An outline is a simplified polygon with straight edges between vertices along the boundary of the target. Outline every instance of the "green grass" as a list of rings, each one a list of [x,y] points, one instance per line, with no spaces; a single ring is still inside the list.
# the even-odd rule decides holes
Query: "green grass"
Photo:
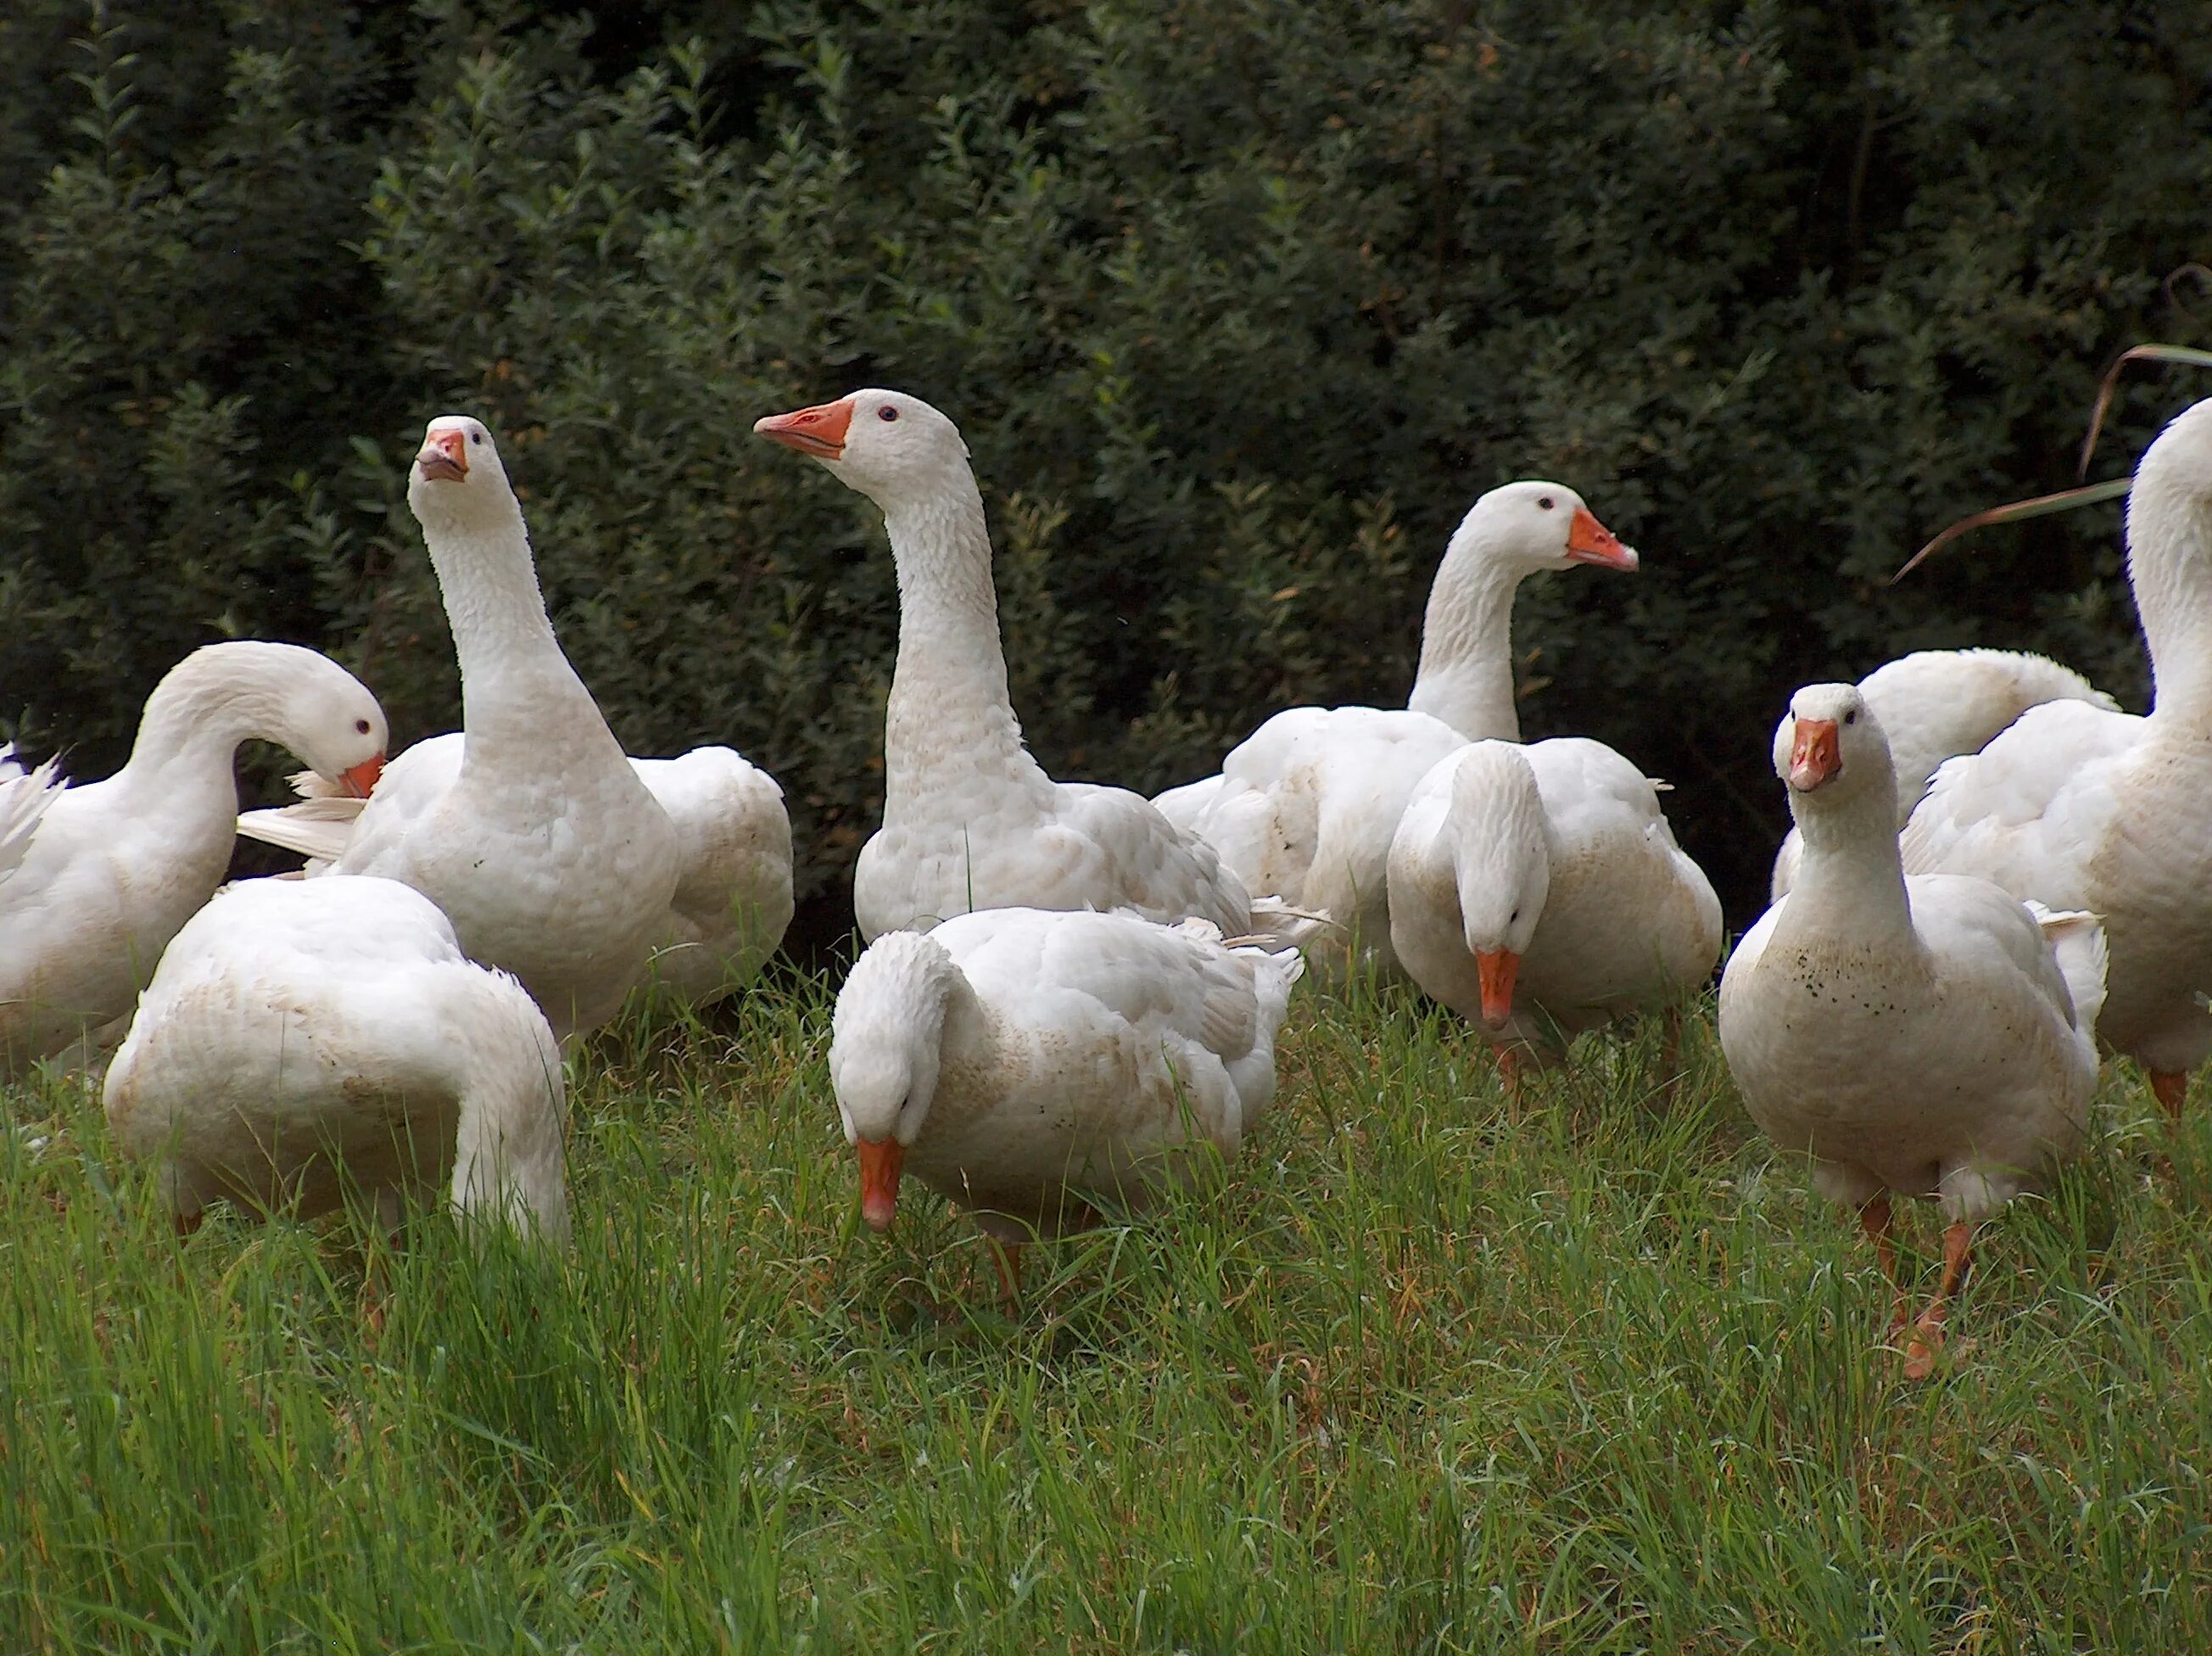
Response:
[[[2212,1650],[2211,1123],[2200,1112],[2170,1141],[2132,1074],[2108,1069],[2099,1143],[2055,1191],[1990,1227],[1939,1377],[1914,1387],[1877,1341],[1888,1299],[1867,1249],[1747,1129],[1706,1025],[1686,1046],[1692,1074],[1671,1111],[1650,1107],[1656,1026],[1577,1049],[1578,1067],[1509,1100],[1464,1032],[1395,995],[1347,1007],[1304,995],[1286,1038],[1282,1095],[1224,1188],[1030,1253],[1022,1314],[1000,1314],[989,1259],[966,1222],[915,1188],[887,1241],[856,1227],[856,1183],[824,1081],[828,995],[804,983],[751,997],[723,1029],[630,1027],[581,1061],[570,1146],[577,1246],[559,1262],[428,1221],[396,1257],[347,1224],[252,1226],[223,1213],[179,1245],[143,1175],[115,1161],[92,1098],[56,1081],[8,1095],[13,1114],[56,1132],[40,1156],[0,1136],[0,1649],[252,1651],[1822,1650]],[[368,1251],[388,1283],[380,1330],[362,1316]]]

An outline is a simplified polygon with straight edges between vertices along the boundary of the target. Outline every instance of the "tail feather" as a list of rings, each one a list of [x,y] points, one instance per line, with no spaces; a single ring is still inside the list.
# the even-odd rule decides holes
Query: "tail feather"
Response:
[[[321,861],[335,861],[343,851],[355,823],[367,801],[349,795],[307,795],[297,805],[244,813],[235,825],[240,836],[285,849]]]
[[[2101,916],[2082,910],[2053,911],[2031,899],[2026,904],[2053,950],[2054,958],[2074,1004],[2075,1026],[2087,1040],[2094,1041],[2096,1023],[2106,997],[2108,945]]]
[[[1264,896],[1251,899],[1249,932],[1241,936],[1226,940],[1231,947],[1258,947],[1272,950],[1300,950],[1318,941],[1325,932],[1340,929],[1328,910],[1297,909],[1278,897]]]
[[[27,773],[17,773],[0,781],[0,877],[4,877],[25,859],[42,817],[66,789],[59,778],[59,758],[52,758]]]

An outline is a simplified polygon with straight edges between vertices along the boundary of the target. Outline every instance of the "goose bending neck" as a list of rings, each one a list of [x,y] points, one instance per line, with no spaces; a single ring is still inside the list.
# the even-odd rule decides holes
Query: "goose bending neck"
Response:
[[[2139,469],[2128,502],[2130,574],[2154,672],[2153,715],[2163,722],[2180,721],[2199,734],[2212,734],[2212,505],[2154,451]]]
[[[1522,574],[1492,554],[1483,524],[1473,514],[1455,531],[1435,578],[1425,610],[1419,664],[1408,709],[1437,717],[1470,740],[1520,740],[1510,644],[1510,613]]]
[[[933,773],[955,764],[965,786],[981,776],[1025,788],[1048,791],[1051,782],[1025,747],[1011,701],[991,569],[991,551],[981,497],[972,476],[963,467],[940,487],[886,512],[885,521],[896,564],[901,606],[899,645],[885,722],[886,822],[930,787]]]
[[[233,764],[238,746],[249,736],[272,736],[284,729],[285,686],[277,653],[284,648],[242,641],[204,648],[183,659],[163,677],[146,702],[130,758],[117,777],[128,786],[156,776],[164,795],[175,795],[178,770],[234,790]]]
[[[1886,775],[1848,798],[1821,800],[1793,795],[1791,804],[1803,847],[1800,872],[1790,894],[1784,918],[1790,931],[1832,941],[1897,941],[1911,936],[1910,910],[1896,826],[1894,776]]]
[[[470,968],[471,977],[454,982],[450,1008],[472,1015],[452,1039],[460,1081],[451,1198],[456,1209],[470,1217],[501,1220],[522,1231],[534,1223],[546,1240],[565,1245],[570,1230],[562,1164],[563,1079],[557,1050],[546,1044],[543,1020],[518,984],[505,981],[485,983]]]

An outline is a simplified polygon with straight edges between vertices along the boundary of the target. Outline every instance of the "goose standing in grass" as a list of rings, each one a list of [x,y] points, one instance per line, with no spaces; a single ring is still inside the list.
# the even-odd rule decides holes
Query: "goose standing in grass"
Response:
[[[884,826],[862,848],[854,874],[854,913],[863,938],[927,926],[972,910],[1027,907],[1126,911],[1169,923],[1188,916],[1238,935],[1273,922],[1209,844],[1175,827],[1149,801],[1127,790],[1051,779],[1026,748],[1009,695],[981,497],[954,423],[928,404],[895,391],[864,389],[834,402],[757,421],[755,430],[823,466],[883,510],[898,576],[901,606],[898,653],[886,715]],[[1285,941],[1304,928],[1286,916]]]
[[[566,1241],[568,1227],[562,1164],[563,1085],[559,1050],[544,1015],[514,979],[467,960],[447,918],[427,898],[398,881],[363,879],[245,881],[225,889],[181,929],[164,955],[105,1081],[105,1111],[118,1147],[133,1158],[156,1160],[180,1231],[196,1227],[206,1203],[220,1196],[261,1210],[294,1202],[303,1217],[334,1209],[351,1190],[373,1201],[387,1225],[397,1224],[401,1202],[445,1184],[457,1209]]]
[[[2093,915],[2033,910],[1986,880],[1957,875],[1905,875],[1894,830],[1896,782],[1881,726],[1857,686],[1826,684],[1799,690],[1776,736],[1773,757],[1805,844],[1796,885],[1742,938],[1724,972],[1719,1002],[1719,1038],[1748,1111],[1779,1147],[1813,1156],[1816,1187],[1831,1200],[1854,1207],[1897,1291],[1893,1330],[1904,1330],[1909,1310],[1892,1242],[1891,1193],[1938,1200],[1948,1223],[1941,1284],[1907,1340],[1906,1373],[1916,1379],[1929,1373],[1948,1307],[1969,1263],[1972,1227],[2038,1183],[2077,1148],[2099,1072],[2095,1026],[2104,994],[2105,938]]]
[[[373,694],[343,667],[310,649],[275,642],[234,641],[205,646],[190,654],[161,679],[147,700],[130,758],[121,770],[101,782],[66,786],[54,761],[0,781],[0,1075],[17,1070],[33,1060],[112,1044],[104,1030],[125,1019],[171,937],[215,892],[228,868],[238,802],[235,752],[249,737],[274,741],[308,763],[329,786],[365,793],[375,783],[386,743],[386,719]]]
[[[611,1015],[647,970],[652,948],[667,928],[680,872],[678,831],[626,757],[561,648],[545,611],[521,511],[489,431],[475,418],[446,415],[430,422],[410,475],[409,497],[437,577],[461,668],[464,728],[459,739],[416,744],[392,763],[368,802],[349,824],[258,815],[238,825],[243,832],[330,860],[330,874],[382,875],[416,887],[447,913],[469,958],[513,973],[532,995],[562,1037],[591,1029]]]
[[[1011,908],[957,916],[926,934],[895,930],[876,940],[858,960],[836,1000],[830,1068],[846,1136],[859,1154],[865,1220],[880,1232],[892,1224],[902,1176],[908,1172],[973,1214],[994,1248],[1010,1299],[1018,1286],[1018,1247],[1087,1221],[1091,1201],[1137,1202],[1163,1181],[1200,1170],[1213,1155],[1231,1159],[1275,1089],[1274,1038],[1303,963],[1297,953],[1226,945],[1212,925],[1194,919],[1172,928],[1123,915]]]
[[[1925,792],[1936,769],[1949,758],[1979,752],[2031,708],[2056,701],[2077,701],[2117,713],[2118,703],[2072,670],[2038,654],[1994,648],[1917,651],[1887,663],[1859,681],[1860,689],[1889,738],[1897,781],[1900,831]],[[1777,900],[1790,890],[1801,854],[1800,837],[1793,827],[1776,856],[1770,895]]]
[[[1566,737],[1528,746],[1489,740],[1464,746],[1431,769],[1413,789],[1389,851],[1391,933],[1399,961],[1422,989],[1482,1027],[1506,1064],[1556,1059],[1572,1036],[1637,1009],[1668,1009],[1708,983],[1722,947],[1722,910],[1708,880],[1676,843],[1651,782],[1620,754],[1596,741]]]
[[[2111,956],[2109,986],[2098,1029],[2105,1045],[2142,1063],[2166,1110],[2179,1114],[2190,1072],[2212,1053],[2212,1025],[2199,999],[2212,985],[2212,400],[2200,402],[2169,423],[2142,457],[2126,507],[2129,574],[2153,667],[2154,702],[2148,716],[2133,716],[2074,699],[2031,708],[1983,751],[1943,764],[1901,837],[1907,870],[1974,874],[2055,909],[2082,909],[2103,916]]]
[[[1511,609],[1519,584],[1530,575],[1584,563],[1632,572],[1639,563],[1571,490],[1555,483],[1522,480],[1492,490],[1477,500],[1455,533],[1434,580],[1425,618],[1419,667],[1407,709],[1297,707],[1274,715],[1225,758],[1221,775],[1161,794],[1154,801],[1171,820],[1210,841],[1247,886],[1337,918],[1348,953],[1327,947],[1316,957],[1334,972],[1361,955],[1386,972],[1396,966],[1385,876],[1393,835],[1415,786],[1447,754],[1471,740],[1520,740],[1510,636]]]

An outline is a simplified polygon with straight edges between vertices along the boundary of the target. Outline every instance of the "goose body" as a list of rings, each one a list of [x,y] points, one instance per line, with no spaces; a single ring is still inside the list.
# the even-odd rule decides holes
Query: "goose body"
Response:
[[[329,786],[367,789],[374,782],[386,742],[385,718],[373,695],[353,676],[317,652],[287,644],[241,641],[203,646],[171,669],[149,697],[129,760],[115,775],[92,783],[64,785],[53,762],[0,781],[0,1075],[40,1058],[111,1044],[106,1031],[125,1017],[169,940],[215,892],[228,868],[238,802],[234,752],[248,737],[276,741],[317,769]]]
[[[750,982],[781,941],[793,911],[791,833],[781,788],[768,774],[726,746],[706,746],[669,759],[631,758],[629,764],[667,816],[677,834],[678,885],[654,938],[645,979],[685,1004],[707,1005]],[[333,793],[310,772],[292,779],[304,797],[295,806],[246,814],[238,823],[241,833],[307,855],[310,874],[322,874],[342,855],[365,801]],[[463,764],[464,736],[452,732],[414,745],[389,769],[401,776],[398,792],[434,800],[454,784]]]
[[[223,1196],[262,1210],[291,1202],[303,1215],[329,1210],[353,1188],[385,1208],[443,1186],[461,1211],[538,1227],[551,1239],[565,1241],[568,1226],[562,1170],[562,1076],[558,1050],[545,1017],[515,981],[467,960],[446,916],[421,893],[392,880],[366,879],[246,881],[225,889],[178,933],[154,975],[105,1081],[105,1110],[118,1144],[133,1158],[155,1160],[181,1227],[190,1227],[207,1202]]]
[[[1903,829],[1938,767],[1949,758],[1980,752],[2031,708],[2061,701],[2082,702],[2112,713],[2118,710],[2117,703],[2076,673],[2041,655],[2003,650],[1974,648],[1918,651],[1890,661],[1859,681],[1859,688],[1888,736],[1897,781],[1899,829]],[[1777,857],[1770,888],[1776,899],[1789,891],[1801,854],[1801,838],[1793,826]]]
[[[1596,741],[1566,737],[1521,746],[1498,740],[1468,744],[1445,758],[1416,785],[1389,849],[1390,922],[1399,961],[1424,990],[1484,1028],[1493,1044],[1540,1061],[1556,1056],[1571,1037],[1633,1010],[1662,1008],[1709,981],[1723,941],[1721,908],[1708,880],[1675,842],[1652,783],[1620,754]]]
[[[891,1224],[902,1172],[971,1211],[989,1236],[1005,1244],[1058,1233],[1094,1200],[1139,1202],[1162,1180],[1188,1172],[1200,1144],[1231,1158],[1274,1091],[1274,1038],[1302,963],[1295,952],[1228,946],[1202,921],[1170,928],[1121,915],[1001,909],[953,917],[926,934],[888,933],[863,953],[838,996],[830,1066],[846,1135],[861,1159],[865,1217],[878,1230]]]
[[[1156,801],[1172,821],[1209,841],[1249,888],[1275,893],[1297,908],[1329,912],[1341,930],[1316,957],[1334,972],[1363,956],[1387,972],[1396,967],[1386,877],[1393,835],[1414,788],[1446,754],[1470,740],[1520,740],[1509,630],[1515,593],[1527,575],[1583,563],[1632,571],[1638,557],[1606,530],[1574,492],[1558,484],[1524,480],[1492,490],[1476,502],[1455,531],[1433,583],[1424,624],[1421,663],[1407,709],[1298,707],[1276,714],[1224,758],[1221,774],[1160,795]]]
[[[1949,1296],[1964,1270],[1971,1227],[2044,1178],[2077,1148],[2099,1071],[2094,1028],[2104,992],[2105,942],[2092,915],[2037,912],[1985,879],[1958,875],[1905,875],[1894,833],[1895,784],[1880,724],[1856,686],[1833,684],[1801,689],[1776,738],[1776,761],[1806,845],[1797,885],[1742,938],[1722,979],[1718,1034],[1748,1111],[1780,1148],[1811,1155],[1821,1193],[1860,1210],[1890,1267],[1888,1195],[1936,1199],[1950,1224],[1944,1285],[1921,1323],[1911,1367],[1923,1373]],[[2097,712],[2071,701],[2053,709]]]
[[[957,428],[930,405],[899,393],[872,389],[756,423],[759,433],[812,458],[882,508],[898,574],[901,609],[898,655],[886,714],[884,819],[861,851],[854,873],[854,904],[862,937],[933,925],[958,914],[1007,907],[1121,911],[1164,922],[1200,916],[1234,935],[1253,928],[1250,893],[1206,841],[1174,827],[1149,801],[1122,788],[1054,781],[1028,752],[1009,695],[982,503]]]
[[[561,648],[545,612],[521,512],[489,431],[476,419],[449,416],[432,421],[411,472],[409,496],[438,579],[461,669],[464,728],[457,766],[449,748],[419,743],[397,758],[351,826],[328,872],[393,878],[426,894],[448,916],[469,958],[510,972],[532,994],[562,1036],[592,1028],[612,1014],[642,974],[669,915],[679,874],[678,831],[629,761]]]
[[[2197,997],[2212,982],[2212,400],[2172,420],[2142,458],[2128,498],[2129,571],[2154,667],[2154,704],[2148,716],[2134,716],[2075,699],[2033,707],[1983,750],[1942,764],[1901,837],[1908,871],[1972,874],[2054,909],[2081,909],[2102,916],[2110,953],[2109,983],[2097,1027],[2105,1044],[2143,1063],[2168,1109],[2179,1110],[2187,1074],[2212,1053],[2212,1024]]]

